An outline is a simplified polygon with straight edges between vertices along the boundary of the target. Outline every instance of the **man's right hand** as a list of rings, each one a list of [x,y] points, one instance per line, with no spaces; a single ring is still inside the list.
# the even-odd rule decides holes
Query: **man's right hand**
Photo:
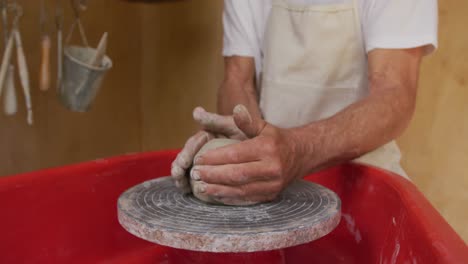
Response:
[[[194,109],[193,114],[194,120],[201,125],[202,129],[193,136],[187,140],[184,147],[172,164],[171,174],[177,187],[181,188],[186,193],[190,192],[189,178],[187,176],[187,171],[192,165],[194,157],[204,144],[205,144],[210,140],[216,137],[223,137],[240,140],[244,140],[247,139],[246,135],[237,127],[232,116],[224,116],[214,113],[206,112],[201,106]]]

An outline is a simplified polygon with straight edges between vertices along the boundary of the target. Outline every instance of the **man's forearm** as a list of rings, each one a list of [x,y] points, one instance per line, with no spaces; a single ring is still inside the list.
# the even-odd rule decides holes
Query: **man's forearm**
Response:
[[[252,115],[261,116],[258,104],[258,97],[255,85],[255,71],[253,59],[244,57],[230,57],[225,59],[225,78],[218,91],[218,96],[217,103],[218,113],[224,115],[231,115],[233,110],[236,105],[241,104],[247,107],[247,108]]]
[[[218,109],[218,113],[225,115],[231,115],[233,110],[236,105],[241,104],[247,107],[250,113],[255,114],[260,116],[259,111],[257,95],[253,86],[253,84],[247,83],[242,83],[238,81],[234,80],[225,80],[221,86],[218,92],[218,98],[217,103]]]
[[[333,117],[313,123],[303,127],[295,128],[293,133],[298,140],[298,147],[304,158],[304,174],[312,172],[318,168],[322,168],[353,159],[373,150],[399,136],[409,122],[413,110],[409,106],[398,109],[398,106],[391,101],[398,99],[396,95],[390,92],[389,93],[380,95],[380,97],[372,96],[352,105]]]
[[[330,118],[318,121],[302,127],[295,128],[291,131],[297,145],[298,150],[304,158],[304,174],[345,161],[353,159],[373,150],[394,139],[400,135],[410,122],[414,110],[420,59],[420,53],[416,50],[414,55],[410,50],[401,54],[401,60],[407,64],[400,63],[397,54],[392,57],[395,63],[382,64],[380,62],[389,56],[384,53],[375,55],[370,61],[370,94],[365,98],[351,105]],[[377,66],[372,65],[378,62]]]

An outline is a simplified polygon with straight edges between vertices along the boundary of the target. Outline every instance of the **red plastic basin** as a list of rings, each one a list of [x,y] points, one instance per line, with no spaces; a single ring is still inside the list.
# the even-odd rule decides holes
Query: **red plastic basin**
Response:
[[[384,171],[360,165],[343,165],[305,178],[323,185],[335,191],[341,197],[343,214],[340,225],[328,236],[308,244],[276,251],[244,254],[221,254],[194,252],[159,246],[139,239],[126,232],[118,223],[116,205],[119,195],[128,188],[149,179],[169,175],[170,165],[177,151],[166,151],[122,156],[25,174],[0,179],[0,263],[195,263],[357,263],[362,264],[389,263],[451,263],[468,263],[468,247],[416,188],[412,183],[400,177]]]

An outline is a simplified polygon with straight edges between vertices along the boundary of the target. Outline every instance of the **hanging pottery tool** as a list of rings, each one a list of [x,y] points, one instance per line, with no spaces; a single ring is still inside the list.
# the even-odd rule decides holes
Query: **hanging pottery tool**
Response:
[[[40,3],[40,20],[41,42],[41,58],[40,71],[39,82],[40,90],[45,91],[49,90],[50,84],[50,56],[51,42],[50,37],[47,32],[47,15],[46,8],[44,0],[41,0]]]
[[[5,93],[4,98],[4,111],[6,115],[12,115],[16,114],[17,110],[17,99],[14,80],[14,65],[9,65],[7,72],[6,80],[4,84]],[[2,8],[1,7],[2,23],[4,35],[4,45],[6,48],[8,41],[8,4],[6,0],[2,0],[1,4]]]
[[[8,35],[3,55],[2,62],[0,66],[0,95],[2,91],[2,89],[5,85],[6,78],[8,74],[10,68],[9,66],[11,63],[11,59],[13,50],[14,38],[14,30],[11,30],[11,31]],[[20,12],[17,12],[14,18],[12,28],[16,28],[18,21],[20,17]]]
[[[106,55],[107,45],[107,33],[104,33],[96,49],[89,47],[85,32],[80,19],[80,11],[86,10],[86,1],[81,0],[70,0],[75,14],[75,21],[72,25],[66,39],[66,45],[64,50],[63,77],[61,90],[59,91],[61,100],[67,108],[73,111],[80,112],[84,112],[88,110],[96,96],[105,73],[112,67],[112,60]],[[72,46],[68,45],[70,41],[75,28],[78,28],[83,46]]]
[[[33,116],[30,89],[29,73],[28,71],[26,59],[22,43],[22,40],[18,25],[16,25],[13,29],[15,39],[17,54],[17,63],[19,74],[20,80],[23,90],[26,105],[27,113],[27,123],[32,126],[33,122]],[[21,10],[21,6],[17,6],[17,10]]]
[[[106,31],[101,38],[96,50],[96,54],[95,55],[89,63],[90,65],[98,67],[101,66],[102,62],[103,59],[106,54],[107,48],[107,40],[108,34]]]
[[[63,72],[63,41],[62,37],[63,23],[63,8],[61,4],[61,0],[56,0],[56,16],[55,21],[56,19],[57,41],[57,80],[56,87],[57,85],[57,90],[60,90],[62,80]]]
[[[17,98],[15,89],[14,74],[14,69],[15,69],[14,65],[10,64],[9,67],[6,80],[5,83],[5,93],[3,99],[4,97],[4,112],[6,115],[11,116],[17,113]]]
[[[0,2],[1,8],[2,24],[3,32],[4,44],[5,46],[8,38],[8,29],[7,31],[8,25],[8,18],[7,11],[8,7],[7,0],[1,0]]]

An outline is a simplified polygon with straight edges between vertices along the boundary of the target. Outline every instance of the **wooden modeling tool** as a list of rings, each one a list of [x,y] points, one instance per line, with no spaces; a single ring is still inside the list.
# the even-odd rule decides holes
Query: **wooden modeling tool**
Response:
[[[101,38],[97,47],[95,56],[94,57],[90,62],[90,65],[97,67],[100,67],[102,64],[102,62],[106,54],[107,46],[107,42],[108,34],[106,31]]]
[[[46,22],[47,24],[47,15],[46,8],[44,0],[41,0],[40,5],[40,17],[41,39],[41,60],[40,67],[39,86],[41,91],[47,91],[50,86],[50,61],[51,41],[46,29],[47,29]]]
[[[63,8],[61,4],[61,0],[56,0],[56,12],[55,16],[57,35],[57,80],[56,82],[57,90],[60,90],[63,76]]]

